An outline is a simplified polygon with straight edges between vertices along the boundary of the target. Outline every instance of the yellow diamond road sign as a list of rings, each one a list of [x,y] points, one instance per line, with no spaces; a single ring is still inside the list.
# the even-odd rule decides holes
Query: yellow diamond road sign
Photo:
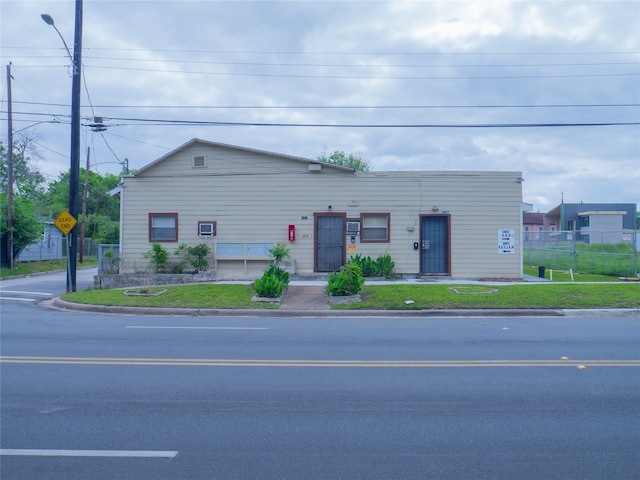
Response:
[[[72,230],[77,223],[77,220],[70,214],[65,210],[58,216],[54,223],[56,227],[66,235]]]

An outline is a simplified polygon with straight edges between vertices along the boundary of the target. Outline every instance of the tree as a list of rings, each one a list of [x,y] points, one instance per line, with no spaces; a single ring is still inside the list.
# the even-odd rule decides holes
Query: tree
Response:
[[[40,155],[32,144],[39,138],[35,135],[27,136],[23,134],[19,134],[14,137],[13,148],[13,171],[14,195],[25,198],[33,202],[39,201],[44,193],[46,181],[44,176],[36,169],[31,166],[32,157],[40,158]],[[2,161],[0,164],[0,193],[6,194],[8,186],[8,152],[6,146],[6,142],[0,142],[0,158]]]
[[[363,157],[362,154],[346,154],[342,151],[335,151],[329,155],[325,152],[324,152],[317,156],[316,160],[323,162],[346,167],[351,168],[357,171],[363,171],[367,172],[371,170],[371,163]]]
[[[88,192],[85,229],[85,236],[101,243],[119,243],[119,199],[109,195],[109,191],[117,186],[119,182],[119,177],[112,174],[102,175],[89,170]],[[55,216],[68,208],[69,188],[69,171],[60,174],[58,179],[50,184],[46,195],[47,199],[47,207],[50,211],[40,213]],[[80,168],[80,178],[85,179],[85,168]],[[83,221],[80,217],[77,221]],[[85,189],[83,184],[81,190]]]
[[[33,242],[38,239],[43,232],[43,228],[34,213],[33,205],[26,199],[22,197],[18,197],[13,200],[12,208],[13,222],[13,247],[12,258],[15,259],[20,251]],[[0,228],[0,235],[3,239],[10,233],[7,223],[7,216],[3,214],[1,217]],[[7,212],[7,196],[3,193],[0,197],[0,207],[2,212]]]

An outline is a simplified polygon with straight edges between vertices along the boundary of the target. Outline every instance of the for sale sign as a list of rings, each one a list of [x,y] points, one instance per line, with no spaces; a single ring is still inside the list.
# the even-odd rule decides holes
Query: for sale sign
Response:
[[[498,254],[515,254],[515,230],[511,229],[498,229]]]

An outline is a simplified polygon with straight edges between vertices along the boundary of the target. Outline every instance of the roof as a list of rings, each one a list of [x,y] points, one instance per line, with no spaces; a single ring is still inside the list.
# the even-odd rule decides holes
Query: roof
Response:
[[[540,212],[523,212],[523,224],[544,225],[544,213]]]
[[[623,215],[627,213],[624,211],[587,211],[585,212],[580,212],[579,211],[578,216],[584,216],[603,215]]]
[[[320,164],[325,165],[330,168],[348,172],[355,172],[353,168],[336,165],[312,159],[273,152],[234,145],[204,140],[198,138],[194,138],[152,162],[137,170],[134,174],[128,176],[136,176],[141,173],[164,161],[179,152],[198,143],[210,146],[235,150],[289,159],[295,161],[307,164]]]

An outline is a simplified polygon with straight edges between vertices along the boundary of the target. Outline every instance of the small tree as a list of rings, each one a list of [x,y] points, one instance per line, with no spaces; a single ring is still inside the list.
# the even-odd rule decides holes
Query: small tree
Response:
[[[167,263],[168,258],[169,254],[160,243],[155,242],[152,244],[152,248],[143,255],[144,258],[149,260],[153,267],[155,273],[161,273],[164,269]]]
[[[281,264],[284,259],[289,258],[290,254],[290,250],[284,242],[280,242],[270,249],[269,252],[272,258],[273,263],[276,267],[281,268]]]
[[[195,246],[188,249],[190,255],[194,257],[190,262],[193,267],[198,271],[203,271],[207,269],[208,263],[206,258],[210,251],[210,247],[206,244],[200,244]]]
[[[33,212],[32,204],[28,200],[18,197],[13,199],[12,208],[12,215],[13,225],[12,229],[13,234],[12,243],[13,248],[12,259],[15,259],[20,251],[40,237],[43,232],[43,228]],[[2,213],[0,216],[0,235],[4,238],[10,234],[10,230],[7,223],[7,216],[3,213],[7,211],[7,199],[6,195],[2,195],[0,199],[0,206]]]
[[[189,247],[182,242],[174,252],[174,254],[181,259],[177,265],[177,271],[181,273],[188,262],[190,264],[195,268],[196,272],[206,270],[209,261],[206,258],[210,251],[210,247],[206,244],[200,244],[193,247]]]

